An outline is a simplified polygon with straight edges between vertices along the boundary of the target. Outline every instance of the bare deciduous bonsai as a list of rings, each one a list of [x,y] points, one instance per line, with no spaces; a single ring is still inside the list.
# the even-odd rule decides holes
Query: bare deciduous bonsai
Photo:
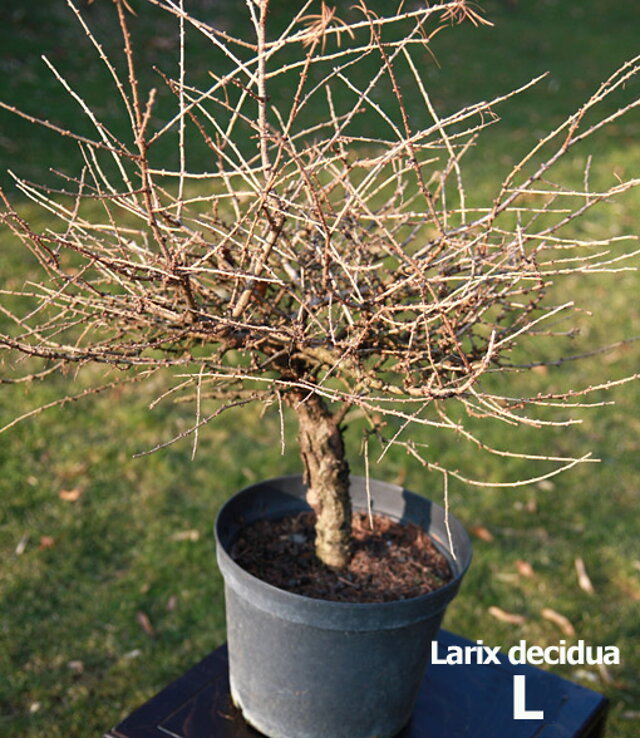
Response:
[[[254,37],[242,40],[191,16],[182,0],[146,0],[175,16],[180,42],[171,75],[158,78],[175,96],[175,116],[163,122],[155,118],[156,90],[141,88],[127,2],[114,0],[124,45],[125,74],[106,54],[76,6],[69,4],[107,69],[131,128],[127,137],[116,137],[47,59],[47,64],[93,126],[94,135],[82,135],[2,105],[75,141],[85,162],[79,174],[62,174],[59,189],[15,179],[19,190],[50,213],[50,227],[38,230],[2,192],[2,220],[37,257],[42,277],[21,289],[4,291],[2,348],[47,360],[38,377],[74,364],[109,364],[140,380],[168,368],[179,381],[166,387],[165,395],[195,394],[198,410],[191,434],[226,410],[251,401],[284,403],[296,412],[309,502],[317,515],[317,556],[330,567],[344,567],[350,556],[349,468],[342,436],[346,413],[359,408],[385,449],[399,443],[432,470],[465,478],[422,454],[405,430],[416,423],[451,430],[483,449],[506,457],[515,453],[489,447],[465,426],[464,417],[503,419],[515,424],[531,422],[526,407],[540,405],[567,407],[593,388],[514,396],[488,391],[482,377],[532,368],[511,358],[522,337],[540,335],[553,318],[573,307],[548,288],[556,279],[613,270],[633,254],[633,238],[578,239],[567,229],[596,205],[633,187],[638,181],[622,181],[603,191],[580,189],[551,180],[558,161],[597,131],[638,105],[635,99],[611,114],[598,114],[600,104],[638,72],[640,56],[616,71],[575,114],[556,127],[510,170],[490,202],[479,204],[465,191],[462,159],[496,118],[494,107],[519,91],[441,117],[433,104],[424,72],[430,61],[430,41],[437,31],[461,21],[487,22],[463,0],[407,8],[379,17],[362,1],[342,19],[325,3],[305,2],[278,36],[268,33],[269,0],[246,0]],[[188,77],[188,35],[198,31],[211,41],[213,67],[207,89],[194,88]],[[155,157],[159,140],[173,135],[178,139],[175,166]],[[555,462],[553,474],[582,460],[550,455],[524,457]],[[207,147],[208,156],[192,156],[189,146],[197,139]],[[207,397],[218,402],[213,413],[201,412]],[[385,419],[393,419],[395,431],[385,436]]]

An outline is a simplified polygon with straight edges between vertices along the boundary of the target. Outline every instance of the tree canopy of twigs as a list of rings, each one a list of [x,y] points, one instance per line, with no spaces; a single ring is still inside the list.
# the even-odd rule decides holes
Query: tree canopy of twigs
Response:
[[[497,119],[495,108],[520,90],[443,116],[434,107],[424,72],[431,61],[430,39],[459,22],[487,23],[476,7],[462,0],[439,4],[415,4],[379,17],[362,0],[342,17],[324,2],[305,2],[276,37],[270,34],[268,0],[247,0],[248,33],[239,39],[191,15],[184,0],[145,0],[174,16],[180,45],[170,66],[158,72],[158,84],[175,95],[175,115],[164,122],[155,117],[156,89],[141,89],[131,26],[143,18],[144,2],[133,19],[123,0],[113,0],[122,33],[124,64],[108,58],[73,0],[66,2],[95,47],[97,64],[105,64],[129,123],[129,135],[117,137],[47,60],[47,65],[93,125],[93,136],[57,130],[75,140],[85,162],[80,172],[62,174],[58,190],[15,178],[18,190],[50,213],[50,226],[37,231],[3,192],[2,220],[38,259],[42,277],[19,290],[4,291],[1,348],[48,360],[44,373],[72,364],[103,363],[122,369],[124,378],[144,378],[167,366],[176,378],[165,394],[220,400],[214,413],[198,414],[191,433],[227,409],[255,400],[300,406],[314,397],[331,416],[337,429],[351,407],[365,413],[384,447],[397,442],[416,456],[419,450],[400,432],[415,422],[448,429],[486,449],[448,408],[460,405],[469,416],[532,424],[526,408],[539,404],[568,407],[588,391],[575,388],[533,397],[498,395],[483,388],[483,375],[516,370],[512,356],[523,337],[544,333],[545,326],[573,307],[570,300],[554,301],[549,288],[557,280],[621,268],[635,253],[634,237],[578,241],[567,229],[597,205],[634,187],[639,180],[621,181],[603,192],[577,188],[553,179],[559,161],[601,129],[639,105],[633,98],[614,112],[599,114],[604,99],[621,92],[640,67],[640,56],[615,71],[577,111],[545,136],[505,175],[492,200],[480,205],[465,188],[464,156]],[[210,85],[201,89],[189,82],[187,36],[194,31],[205,35],[222,64],[210,67]],[[177,137],[176,166],[156,161],[153,148],[165,136]],[[194,161],[189,146],[198,137],[209,154]],[[541,456],[557,463],[555,472],[579,460]],[[384,435],[384,418],[395,418],[396,433]],[[437,459],[422,459],[430,468],[448,473]],[[56,129],[45,117],[34,122]]]

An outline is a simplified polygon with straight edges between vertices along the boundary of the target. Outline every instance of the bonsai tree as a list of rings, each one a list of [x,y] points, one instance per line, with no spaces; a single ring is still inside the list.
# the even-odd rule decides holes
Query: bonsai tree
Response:
[[[349,467],[343,441],[344,421],[352,409],[364,415],[383,450],[397,443],[445,477],[461,474],[422,454],[405,432],[415,423],[448,430],[493,454],[516,455],[487,445],[465,425],[469,416],[532,424],[526,408],[541,405],[568,407],[594,388],[555,390],[530,396],[494,393],[483,380],[490,373],[504,377],[545,363],[543,358],[524,365],[513,353],[524,339],[536,338],[573,304],[549,288],[556,281],[614,269],[633,254],[630,238],[578,239],[568,230],[594,207],[638,184],[622,180],[602,191],[576,187],[553,177],[559,162],[592,135],[639,104],[631,99],[613,113],[599,113],[602,103],[638,73],[639,57],[614,72],[578,111],[552,130],[512,167],[489,202],[477,202],[465,188],[464,156],[481,142],[480,133],[498,120],[494,109],[518,91],[443,116],[434,106],[424,71],[433,63],[430,47],[433,35],[460,22],[488,23],[466,0],[403,7],[380,17],[362,0],[340,18],[333,7],[308,0],[275,32],[270,31],[269,0],[248,0],[248,33],[240,39],[193,16],[182,0],[145,0],[134,19],[126,0],[113,0],[124,47],[122,64],[110,58],[72,0],[68,4],[96,49],[96,63],[104,64],[129,127],[127,135],[115,135],[48,59],[44,61],[93,128],[93,133],[76,133],[3,104],[5,108],[76,141],[83,163],[79,172],[60,172],[58,186],[35,184],[14,175],[18,190],[47,211],[48,226],[36,227],[2,191],[2,221],[37,258],[42,276],[23,287],[3,291],[1,346],[6,352],[45,359],[33,377],[88,363],[111,365],[129,381],[148,379],[165,370],[178,381],[168,381],[163,395],[195,395],[198,411],[191,435],[227,410],[249,402],[275,402],[294,410],[309,502],[316,514],[316,555],[331,568],[346,566],[350,553]],[[175,18],[179,48],[153,89],[142,89],[132,24],[144,22],[145,6],[156,6]],[[208,86],[194,85],[188,73],[188,39],[198,32],[212,44]],[[174,96],[173,114],[163,121],[155,109],[163,91]],[[526,455],[556,463],[553,474],[584,459]],[[174,136],[176,155],[167,161],[159,143]],[[218,402],[210,414],[200,411],[207,397]]]

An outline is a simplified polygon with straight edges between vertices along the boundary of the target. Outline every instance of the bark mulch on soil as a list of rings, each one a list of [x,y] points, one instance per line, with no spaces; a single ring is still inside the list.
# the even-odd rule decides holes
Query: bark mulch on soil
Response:
[[[401,524],[383,515],[373,515],[374,529],[372,533],[368,514],[356,512],[353,517],[354,548],[351,563],[346,569],[337,572],[319,562],[314,555],[313,513],[305,513],[276,520],[263,520],[247,526],[235,542],[231,553],[237,564],[258,578],[281,589],[314,598],[348,602],[380,602],[406,599],[428,593],[446,584],[452,577],[448,562],[421,528],[413,524]]]

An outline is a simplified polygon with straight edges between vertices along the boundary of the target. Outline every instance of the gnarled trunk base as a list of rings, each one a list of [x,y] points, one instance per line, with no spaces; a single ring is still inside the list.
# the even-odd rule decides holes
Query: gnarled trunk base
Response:
[[[313,394],[292,396],[292,404],[299,420],[299,446],[304,465],[305,481],[308,487],[307,499],[316,514],[316,554],[321,561],[333,568],[343,568],[349,563],[351,552],[351,504],[349,494],[349,467],[345,457],[345,451],[342,433],[321,397]]]

